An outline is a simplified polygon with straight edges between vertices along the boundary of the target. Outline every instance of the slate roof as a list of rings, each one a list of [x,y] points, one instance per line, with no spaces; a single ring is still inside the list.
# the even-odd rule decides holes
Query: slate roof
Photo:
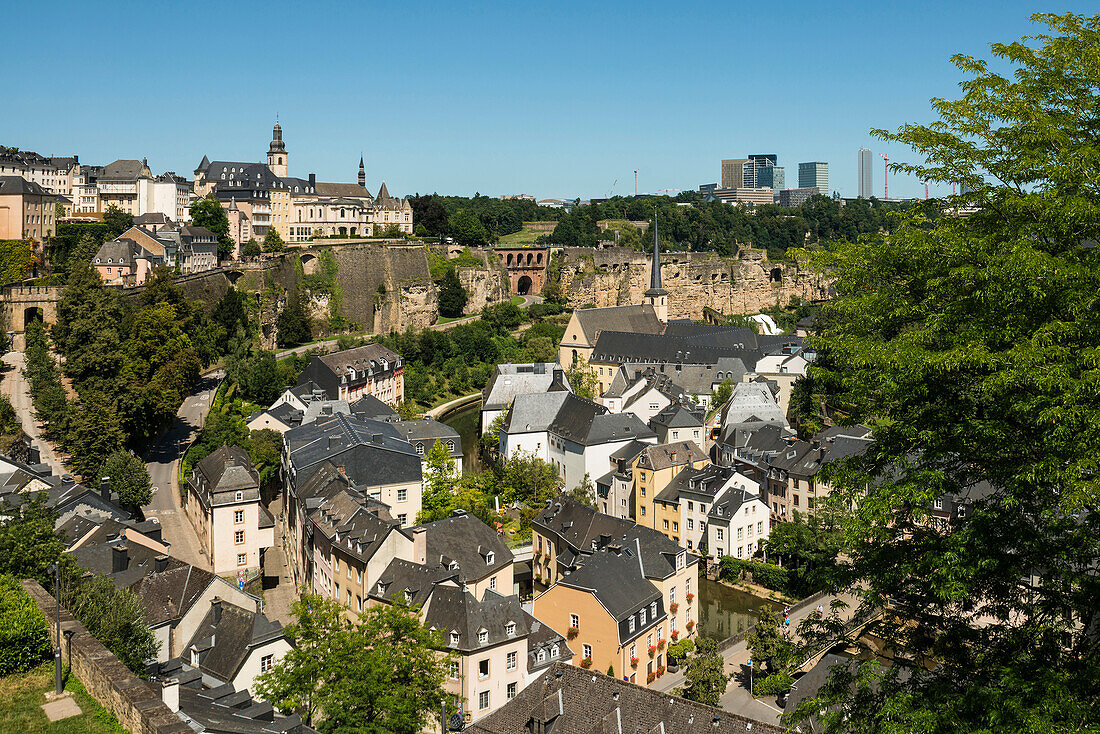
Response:
[[[400,434],[415,448],[418,444],[423,446],[425,457],[436,441],[443,441],[445,446],[447,441],[453,441],[455,448],[449,452],[454,457],[462,457],[463,453],[461,438],[458,432],[450,426],[430,418],[412,420],[397,420],[391,421]]]
[[[510,434],[546,431],[570,393],[562,392],[518,394],[513,401],[504,423],[504,432]]]
[[[518,597],[514,595],[505,597],[491,591],[485,593],[481,601],[477,600],[470,591],[455,586],[435,586],[428,600],[424,620],[425,625],[440,632],[445,647],[465,653],[489,648],[511,640],[523,637],[528,633],[528,621]],[[506,630],[509,623],[515,623],[515,631],[510,636]],[[487,634],[487,641],[479,642],[479,633],[483,629]],[[458,642],[452,642],[452,632],[458,632]]]
[[[251,489],[258,487],[258,476],[246,451],[240,447],[223,445],[201,460],[196,466],[196,470],[206,478],[210,491],[215,493]]]
[[[388,512],[381,511],[374,503],[366,502],[364,496],[357,492],[336,492],[321,505],[308,511],[307,515],[317,529],[335,546],[364,562],[369,561],[383,545],[391,532],[400,532],[400,522],[392,519]]]
[[[559,366],[555,363],[537,363],[533,364],[499,364],[494,370],[482,392],[482,410],[505,409],[518,394],[541,393],[568,387],[568,380]],[[558,371],[562,384],[555,386],[555,371]]]
[[[556,582],[563,586],[591,592],[601,604],[616,621],[622,620],[655,601],[661,601],[662,596],[657,587],[644,577],[639,559],[632,547],[625,546],[621,553],[603,552],[592,554],[580,568]],[[663,611],[656,621],[664,616]]]
[[[289,450],[289,458],[296,471],[295,481],[300,483],[307,479],[313,468],[330,459],[337,466],[345,466],[348,475],[357,486],[372,486],[422,481],[422,464],[411,445],[400,436],[392,424],[368,419],[359,419],[344,415],[337,415],[327,421],[320,421],[294,428],[284,434],[284,441]]]
[[[53,197],[53,194],[36,182],[26,180],[21,176],[0,176],[0,195],[16,195]]]
[[[308,424],[320,420],[328,420],[337,414],[351,415],[351,409],[349,403],[343,400],[311,400],[302,415],[301,420],[302,425]]]
[[[136,582],[130,589],[134,593],[142,607],[150,626],[155,626],[181,618],[204,592],[217,578],[213,573],[190,565],[178,559],[169,557],[165,571],[159,572],[154,571]]]
[[[119,159],[104,166],[102,171],[99,176],[99,181],[135,181],[142,176],[143,170],[146,166],[144,162],[136,159]]]
[[[299,411],[289,403],[284,402],[272,408],[254,411],[248,418],[249,423],[264,414],[266,414],[290,428],[300,426],[303,421],[303,411]]]
[[[162,555],[157,551],[137,543],[127,543],[124,538],[117,537],[96,539],[69,552],[80,567],[95,574],[109,575],[117,588],[129,588],[143,578],[154,572],[156,556]],[[96,532],[103,535],[118,534],[122,527],[107,521]],[[120,571],[113,571],[117,548],[121,554],[125,548],[124,562]]]
[[[558,662],[498,710],[467,727],[469,734],[528,734],[534,730],[559,734],[782,734],[782,728],[620,680],[614,677]]]
[[[399,418],[398,414],[390,406],[369,393],[365,393],[363,396],[350,404],[351,414],[359,418],[367,418],[381,420],[387,420]]]
[[[612,331],[651,334],[660,334],[666,326],[658,318],[652,306],[646,304],[587,309],[578,309],[573,312],[590,344],[595,344],[601,332]]]
[[[555,534],[575,550],[583,549],[591,551],[593,541],[600,548],[612,539],[623,535],[634,526],[633,522],[601,513],[572,499],[566,494],[562,493],[532,520],[532,525],[544,535]]]
[[[657,499],[668,502],[677,500],[682,493],[709,496],[713,503],[715,496],[738,474],[734,468],[709,464],[700,468],[686,467],[678,473],[674,479],[657,495]]]
[[[630,413],[612,414],[603,406],[570,393],[564,393],[565,398],[547,429],[559,436],[575,443],[588,446],[611,442],[635,439],[655,438],[656,434],[636,416]]]
[[[638,464],[639,468],[657,471],[679,465],[688,465],[695,462],[707,459],[707,457],[696,443],[686,440],[648,446],[642,451]]]
[[[185,648],[189,650],[193,647],[200,651],[198,669],[220,681],[227,682],[234,678],[247,657],[251,648],[283,637],[282,625],[277,621],[269,621],[264,614],[239,607],[225,600],[220,600],[221,613],[219,619],[213,603]]]
[[[364,187],[360,186],[356,183],[341,183],[315,182],[315,193],[320,196],[337,197],[366,200],[368,204],[373,202],[374,198],[369,191]]]
[[[759,382],[744,382],[735,384],[730,400],[720,409],[720,418],[724,434],[730,430],[730,426],[746,422],[753,419],[761,420],[783,426],[787,426],[787,419],[767,384]]]
[[[590,361],[595,362],[628,363],[654,363],[715,364],[724,358],[737,358],[748,364],[755,364],[761,354],[759,350],[742,346],[715,346],[699,344],[689,339],[663,334],[605,330],[601,332],[594,346]]]
[[[383,360],[389,361],[389,369],[394,369],[401,366],[402,359],[400,355],[380,344],[369,344],[363,346],[319,356],[318,360],[325,365],[336,375],[343,375],[349,368],[353,368],[357,371],[363,371],[367,369],[380,369]]]
[[[708,522],[712,522],[723,520],[727,521],[735,515],[743,505],[759,498],[759,493],[750,491],[740,486],[735,486],[729,488],[716,499],[708,512]]]
[[[133,265],[137,259],[159,260],[164,259],[148,250],[132,239],[126,238],[117,238],[104,242],[95,255],[94,264],[122,264]]]
[[[398,558],[394,558],[379,576],[374,585],[368,592],[370,597],[392,603],[405,603],[421,609],[437,584],[449,584],[457,587],[458,572],[436,566],[429,566]]]
[[[448,567],[456,563],[460,581],[464,583],[476,582],[512,563],[514,556],[499,534],[476,517],[460,510],[450,517],[417,526],[412,532],[419,528],[425,529],[426,564]],[[487,563],[487,555],[493,552],[493,564]]]
[[[695,410],[681,403],[674,402],[651,418],[649,422],[651,427],[660,426],[664,428],[701,428],[704,424],[705,415],[700,408]]]

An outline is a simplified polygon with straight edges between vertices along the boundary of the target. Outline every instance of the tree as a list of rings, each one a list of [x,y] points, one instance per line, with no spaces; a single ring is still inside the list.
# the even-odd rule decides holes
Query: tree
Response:
[[[488,234],[481,222],[475,214],[466,209],[460,209],[449,217],[448,228],[449,235],[459,244],[467,246],[480,246],[488,243]]]
[[[114,401],[104,393],[92,390],[80,401],[71,405],[68,412],[66,430],[63,443],[70,456],[67,464],[77,473],[88,478],[102,477],[102,468],[107,458],[124,446],[126,439]]]
[[[467,293],[460,283],[454,268],[450,268],[445,273],[440,283],[439,294],[439,313],[446,317],[458,317],[462,315],[468,298]]]
[[[683,693],[684,698],[711,706],[719,706],[721,697],[725,692],[729,678],[724,669],[724,661],[718,650],[716,641],[710,638],[700,637],[696,644],[696,654],[687,661],[685,669],[685,683]]]
[[[286,244],[277,230],[273,227],[269,227],[264,237],[262,251],[265,252],[281,252],[286,250]]]
[[[596,495],[594,485],[588,473],[586,472],[581,482],[576,486],[566,491],[566,494],[575,501],[590,508],[596,509]]]
[[[111,454],[103,466],[102,477],[110,477],[111,488],[118,493],[122,504],[138,507],[149,503],[152,499],[151,480],[145,463],[125,450],[118,450]]]
[[[1035,15],[1049,32],[991,48],[996,65],[962,55],[952,59],[966,76],[960,100],[932,100],[939,121],[873,134],[913,149],[925,162],[895,165],[895,170],[935,182],[959,181],[964,193],[920,207],[896,223],[890,236],[853,240],[817,257],[820,265],[835,268],[837,298],[822,309],[820,336],[811,342],[828,359],[810,370],[830,386],[826,404],[853,421],[874,421],[874,443],[867,453],[830,470],[834,492],[845,501],[859,500],[844,529],[854,543],[849,587],[861,597],[861,611],[889,604],[890,612],[870,630],[900,654],[886,673],[871,661],[836,669],[829,683],[795,713],[798,719],[821,712],[825,731],[893,732],[903,720],[908,731],[1085,731],[1100,727],[1100,666],[1093,632],[1100,623],[1100,586],[1096,584],[1100,405],[1096,400],[1100,327],[1095,308],[1100,286],[1100,252],[1086,242],[1100,238],[1100,149],[1094,142],[1100,68],[1100,16]],[[965,507],[944,528],[929,515],[934,502],[947,493]],[[975,210],[969,217],[939,216],[958,207]]]
[[[425,457],[423,507],[417,522],[428,522],[448,516],[454,500],[457,477],[454,459],[442,441],[435,441]]]
[[[291,346],[307,342],[312,338],[311,320],[302,303],[300,294],[288,298],[287,304],[276,319],[277,339],[279,346]]]
[[[784,623],[777,611],[764,605],[748,639],[748,645],[752,660],[752,666],[755,672],[770,675],[788,671],[789,667],[796,657],[796,647],[784,634]]]
[[[363,731],[413,734],[420,731],[435,711],[439,701],[447,695],[443,690],[449,656],[437,650],[440,641],[409,609],[397,606],[374,607],[361,614],[355,625],[343,621],[344,608],[334,601],[306,592],[293,606],[294,621],[284,631],[295,646],[267,672],[258,677],[255,690],[284,713],[301,712],[306,721],[327,734]]]
[[[599,395],[599,380],[594,369],[586,361],[578,360],[566,369],[566,375],[575,395],[590,400],[595,400]]]
[[[6,502],[0,503],[0,512],[5,517],[0,526],[0,575],[11,575],[18,579],[32,578],[44,585],[51,585],[51,576],[46,569],[64,553],[65,545],[55,528],[56,512],[46,505],[46,493],[35,493],[28,502],[13,506]]]
[[[250,238],[242,247],[242,256],[250,258],[255,258],[260,257],[263,251],[260,244],[254,238]]]
[[[211,193],[205,197],[192,202],[189,209],[192,225],[205,228],[217,236],[218,240],[218,256],[219,260],[228,258],[234,250],[236,245],[229,235],[229,220],[224,208],[218,199]]]
[[[106,647],[135,674],[145,675],[148,661],[155,659],[160,646],[147,621],[144,608],[130,589],[118,588],[110,577],[102,575],[94,575],[80,581],[74,588],[68,589],[63,600],[66,606],[84,625],[92,635]]]
[[[788,568],[792,593],[799,597],[804,597],[826,588],[834,587],[840,573],[838,557],[843,549],[843,534],[836,508],[829,501],[819,502],[816,512],[808,517],[799,512],[794,512],[791,521],[773,524],[767,539],[760,543],[772,563],[781,560],[783,565]]]
[[[123,211],[115,205],[111,203],[105,211],[103,217],[103,221],[107,228],[109,238],[117,237],[133,226],[133,216]]]
[[[712,410],[718,410],[729,400],[733,392],[734,385],[731,379],[727,378],[722,381],[714,392],[711,402],[711,406]]]

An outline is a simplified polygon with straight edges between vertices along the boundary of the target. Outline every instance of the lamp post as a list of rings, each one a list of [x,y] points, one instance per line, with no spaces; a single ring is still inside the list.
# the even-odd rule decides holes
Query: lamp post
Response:
[[[55,664],[55,695],[59,696],[63,693],[62,672],[61,651],[60,604],[60,568],[58,563],[52,563],[46,571],[55,575],[55,589],[56,611],[55,617],[56,627]]]

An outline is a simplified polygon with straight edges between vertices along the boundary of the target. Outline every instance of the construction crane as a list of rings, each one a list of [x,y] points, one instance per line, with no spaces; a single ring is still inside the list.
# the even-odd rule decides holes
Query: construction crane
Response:
[[[887,154],[880,154],[884,161],[884,200],[888,200],[888,163],[889,159]]]
[[[634,194],[637,198],[638,190],[638,171],[636,168],[634,171]]]
[[[614,189],[617,184],[617,178],[616,178],[613,183],[611,187],[607,196],[609,199],[612,197]]]
[[[921,182],[923,184],[925,188],[925,199],[928,200],[929,198],[929,183],[931,183],[927,180],[925,180]]]

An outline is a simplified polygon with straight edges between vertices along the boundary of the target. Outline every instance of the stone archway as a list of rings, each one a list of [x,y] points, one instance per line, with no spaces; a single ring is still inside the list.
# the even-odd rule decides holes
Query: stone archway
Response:
[[[308,275],[317,273],[319,269],[319,264],[315,255],[309,253],[305,253],[300,256],[300,260],[304,274]]]
[[[532,279],[527,275],[522,275],[517,282],[517,293],[522,296],[528,295],[531,289],[532,283]]]
[[[44,323],[44,311],[42,307],[34,306],[23,309],[23,314],[22,329],[24,332],[30,324],[36,321],[40,323]]]

